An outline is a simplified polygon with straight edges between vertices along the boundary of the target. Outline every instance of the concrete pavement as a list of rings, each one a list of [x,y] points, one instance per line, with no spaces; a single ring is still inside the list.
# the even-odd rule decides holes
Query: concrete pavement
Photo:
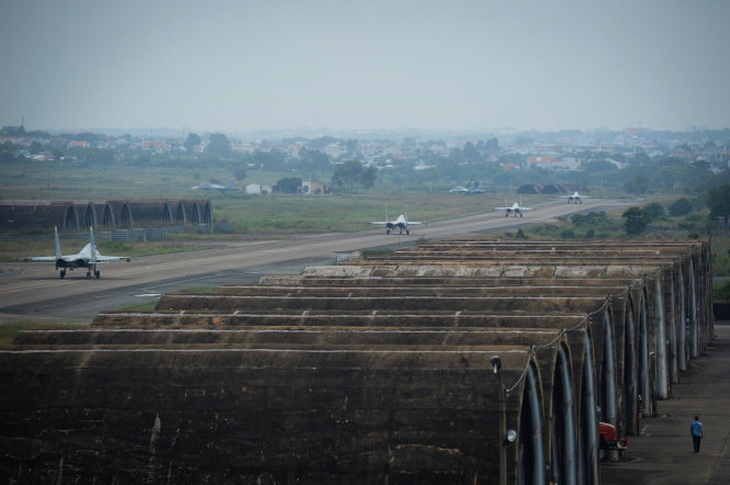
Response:
[[[642,432],[640,436],[630,437],[630,446],[619,462],[602,461],[601,466],[602,485],[631,484],[656,485],[724,485],[730,483],[730,450],[728,444],[730,437],[730,322],[716,322],[715,337],[706,350],[698,359],[692,361],[690,369],[681,375],[681,382],[672,386],[672,395],[670,399],[658,402],[658,414],[656,418],[644,418],[641,422]],[[699,415],[705,430],[700,453],[694,454],[689,427],[695,415]]]

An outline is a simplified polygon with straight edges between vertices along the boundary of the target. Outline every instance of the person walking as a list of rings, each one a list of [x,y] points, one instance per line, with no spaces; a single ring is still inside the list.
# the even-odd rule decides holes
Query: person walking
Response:
[[[693,421],[690,426],[690,430],[693,442],[694,452],[697,453],[700,451],[700,444],[703,437],[703,424],[699,421],[699,417],[695,416]]]

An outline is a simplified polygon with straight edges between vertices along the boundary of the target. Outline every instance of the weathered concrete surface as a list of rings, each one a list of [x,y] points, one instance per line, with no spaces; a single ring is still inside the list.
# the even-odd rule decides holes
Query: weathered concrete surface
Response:
[[[293,310],[288,313],[231,313],[179,310],[147,312],[107,312],[98,314],[94,321],[94,326],[134,328],[188,328],[193,327],[214,329],[241,328],[247,326],[271,326],[276,325],[300,327],[313,326],[343,326],[413,328],[428,327],[457,328],[518,327],[543,326],[551,328],[571,328],[583,325],[590,316],[582,312],[574,313],[561,312],[545,313],[527,312],[505,313],[458,311],[430,312],[403,312],[393,311],[362,314],[355,311],[320,312],[309,310]]]
[[[306,286],[293,283],[225,288],[216,295],[167,295],[151,314],[110,313],[97,317],[97,327],[83,333],[23,332],[11,350],[0,354],[0,420],[10,425],[0,435],[5,453],[0,466],[21,479],[77,483],[90,476],[100,482],[135,483],[158,482],[271,483],[275,482],[406,483],[496,483],[500,450],[505,450],[507,483],[516,483],[518,472],[568,484],[597,483],[597,420],[619,423],[635,411],[637,378],[651,371],[646,355],[663,336],[665,314],[680,314],[679,306],[664,309],[676,290],[686,303],[688,274],[700,290],[706,278],[703,243],[661,244],[611,250],[610,244],[580,250],[550,242],[494,246],[486,252],[477,242],[463,247],[400,251],[390,259],[305,271]],[[518,432],[518,444],[502,449],[500,416]],[[628,306],[629,296],[641,307],[655,294],[651,308],[643,313]],[[503,369],[496,375],[490,359],[499,354]],[[350,280],[350,285],[324,284],[320,278]],[[706,310],[699,298],[691,317]],[[481,288],[478,278],[492,278]],[[574,284],[586,276],[590,284]]]
[[[60,330],[22,330],[13,343],[25,350],[51,350],[62,345],[64,349],[91,350],[130,348],[152,348],[181,349],[230,347],[235,348],[313,348],[311,347],[366,348],[376,345],[379,349],[416,347],[423,349],[434,347],[470,347],[492,345],[528,346],[532,345],[545,346],[560,340],[565,331],[562,327],[539,328],[438,328],[349,327],[340,325],[331,327],[260,327],[237,330],[173,329],[161,329],[147,330],[94,328],[83,332]]]
[[[514,310],[550,312],[588,313],[605,304],[606,297],[585,297],[581,296],[557,298],[535,296],[449,297],[421,297],[401,298],[396,296],[386,297],[307,297],[289,296],[285,298],[260,296],[181,295],[165,295],[159,301],[156,310],[167,310],[178,309],[196,311],[257,312],[264,311],[274,312],[291,310],[366,311],[402,311],[423,312],[448,310],[506,312]]]
[[[727,377],[730,372],[730,322],[722,322],[715,325],[716,335],[711,344],[683,375],[682,382],[673,388],[673,399],[662,401],[659,416],[642,421],[642,435],[631,439],[629,448],[618,463],[603,462],[601,470],[602,485],[640,484],[645,485],[722,485],[730,483],[730,423],[727,412],[730,407],[730,381]],[[699,415],[705,427],[705,437],[699,454],[693,453],[689,430],[689,425],[695,415]]]
[[[618,285],[607,282],[602,286],[562,285],[557,281],[550,285],[532,285],[528,284],[514,285],[470,286],[459,286],[431,287],[398,285],[386,286],[358,286],[354,283],[351,287],[333,286],[306,286],[242,285],[221,287],[219,294],[231,296],[318,297],[346,297],[351,298],[364,296],[371,297],[397,297],[401,298],[416,297],[449,297],[470,295],[474,297],[496,295],[507,297],[516,295],[523,296],[561,297],[622,295],[628,292],[629,288],[625,285]]]
[[[493,482],[499,470],[494,451],[498,441],[498,394],[487,390],[496,386],[490,359],[496,352],[503,358],[505,378],[514,382],[522,371],[529,354],[527,349],[495,347],[481,350],[440,351],[318,350],[301,351],[205,350],[28,351],[19,353],[0,352],[0,421],[3,431],[0,441],[2,475],[21,483],[53,483],[61,472],[65,483],[158,483],[166,477],[174,483],[276,483],[302,480],[308,483],[344,483],[418,481],[418,477],[439,477],[447,482]]]
[[[268,275],[261,277],[259,285],[288,286],[364,286],[370,287],[391,286],[414,286],[437,287],[442,288],[472,286],[487,287],[511,285],[516,286],[522,285],[547,286],[554,284],[560,286],[595,286],[620,285],[626,288],[643,282],[642,277],[626,278],[615,277],[610,279],[602,278],[579,277],[575,278],[521,278],[499,277],[495,278],[443,277],[400,277],[396,276],[364,277],[333,277],[319,276],[312,274],[316,267],[305,268],[309,275]],[[229,288],[235,288],[241,285],[224,285],[220,287],[220,292],[227,292]]]

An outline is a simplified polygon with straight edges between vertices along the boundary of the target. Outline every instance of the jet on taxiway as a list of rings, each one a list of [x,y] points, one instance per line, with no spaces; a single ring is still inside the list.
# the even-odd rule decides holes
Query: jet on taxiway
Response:
[[[533,210],[532,208],[520,206],[519,203],[515,202],[510,206],[495,207],[494,210],[500,210],[505,211],[505,217],[507,217],[511,214],[514,214],[514,218],[518,216],[523,217],[523,211],[529,211]]]
[[[84,246],[79,253],[70,255],[62,255],[60,242],[57,227],[54,227],[56,256],[50,256],[28,257],[24,261],[51,261],[55,262],[55,268],[60,271],[60,278],[65,278],[67,270],[73,270],[77,268],[86,268],[87,272],[86,277],[90,278],[92,274],[98,279],[101,275],[100,270],[97,269],[97,265],[107,263],[111,261],[126,260],[129,262],[131,258],[124,256],[104,256],[100,254],[95,245],[93,226],[90,230],[90,238],[89,243]]]
[[[388,219],[387,206],[385,212],[385,221],[376,221],[370,222],[370,224],[384,226],[388,235],[394,230],[398,229],[400,235],[404,232],[408,235],[410,234],[409,227],[411,225],[423,225],[427,224],[426,222],[412,221],[407,220],[407,216],[404,214],[400,214],[395,220],[391,221]]]

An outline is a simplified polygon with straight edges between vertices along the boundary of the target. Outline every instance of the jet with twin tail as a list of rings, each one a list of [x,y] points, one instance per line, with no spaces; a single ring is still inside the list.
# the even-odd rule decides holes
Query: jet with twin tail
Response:
[[[369,223],[373,225],[385,226],[386,235],[390,235],[392,231],[398,229],[401,236],[405,232],[406,236],[410,234],[409,227],[411,225],[426,225],[426,222],[410,221],[407,219],[407,215],[401,214],[394,220],[390,221],[388,217],[387,206],[385,212],[385,221],[374,221]]]
[[[583,199],[589,199],[590,197],[591,196],[582,195],[577,191],[576,191],[571,195],[569,195],[561,196],[561,199],[567,199],[568,203],[569,204],[573,203],[578,204],[582,204]]]
[[[516,218],[519,214],[519,217],[523,217],[523,211],[530,211],[534,208],[525,207],[520,205],[516,201],[510,206],[495,207],[494,210],[500,210],[505,211],[505,217],[509,217],[512,213]]]
[[[448,191],[451,193],[458,193],[464,195],[477,195],[485,193],[484,182],[477,182],[476,180],[472,180],[466,187],[462,186],[458,186]]]
[[[61,247],[57,227],[54,227],[55,243],[55,256],[42,256],[25,258],[25,261],[41,262],[55,262],[55,266],[56,270],[60,270],[59,275],[61,279],[65,278],[67,270],[73,270],[77,268],[87,268],[86,278],[89,278],[94,275],[96,279],[100,279],[101,273],[97,268],[97,265],[104,264],[113,261],[125,260],[130,263],[131,258],[124,256],[102,256],[96,248],[94,237],[93,227],[90,228],[90,238],[88,243],[77,254],[63,255],[61,251]]]

